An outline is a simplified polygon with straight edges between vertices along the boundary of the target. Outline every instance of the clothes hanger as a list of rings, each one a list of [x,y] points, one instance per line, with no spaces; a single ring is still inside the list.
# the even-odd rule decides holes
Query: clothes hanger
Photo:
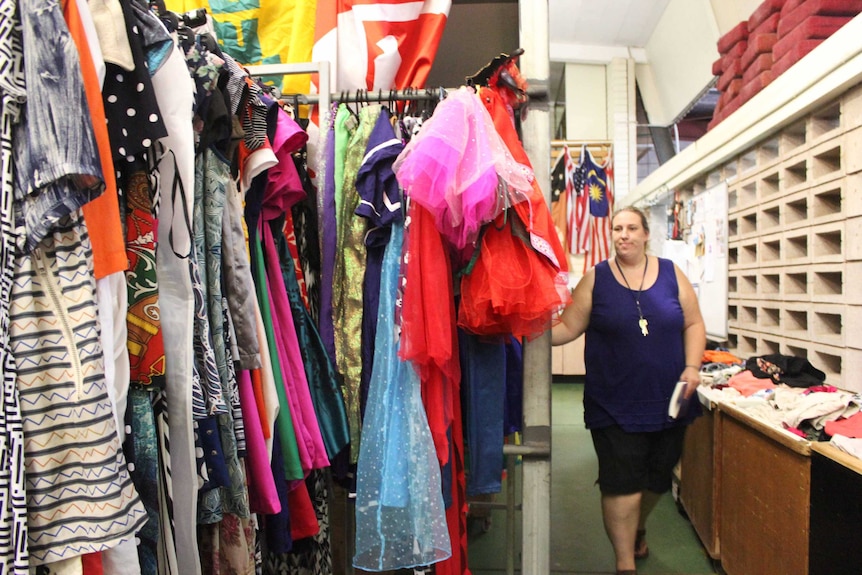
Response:
[[[502,53],[494,58],[474,74],[465,78],[467,85],[474,88],[488,85],[490,80],[495,73],[508,63],[524,53],[524,48],[518,48],[510,54]],[[514,89],[518,89],[510,75],[506,74],[509,78],[503,82],[511,82]]]
[[[356,110],[350,106],[350,96],[348,90],[343,90],[340,95],[340,103],[344,105],[348,112],[356,119],[358,119],[358,114]]]
[[[169,32],[175,32],[178,30],[180,23],[179,17],[176,13],[169,11],[164,11],[159,14],[159,18],[167,28]]]
[[[184,13],[182,19],[185,25],[191,28],[195,28],[207,24],[206,11],[204,7]]]

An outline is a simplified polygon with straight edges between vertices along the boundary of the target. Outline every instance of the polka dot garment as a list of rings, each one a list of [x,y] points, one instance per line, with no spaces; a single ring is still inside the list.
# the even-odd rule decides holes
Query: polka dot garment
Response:
[[[157,140],[167,135],[150,78],[150,72],[144,51],[142,34],[133,15],[125,4],[123,6],[135,68],[130,71],[110,63],[106,63],[107,71],[103,89],[103,95],[109,134],[115,161],[125,157],[132,163],[136,155],[146,150]]]

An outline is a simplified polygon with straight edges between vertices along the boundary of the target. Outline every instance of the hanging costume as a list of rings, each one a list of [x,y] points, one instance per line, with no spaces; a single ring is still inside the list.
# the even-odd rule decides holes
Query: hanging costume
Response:
[[[402,234],[401,225],[396,223],[384,257],[380,299],[380,320],[378,324],[376,352],[363,431],[363,439],[357,470],[356,530],[356,551],[353,561],[355,567],[376,571],[427,565],[444,559],[451,554],[446,528],[438,466],[419,393],[419,379],[412,365],[398,358],[398,341],[392,314],[397,286]]]

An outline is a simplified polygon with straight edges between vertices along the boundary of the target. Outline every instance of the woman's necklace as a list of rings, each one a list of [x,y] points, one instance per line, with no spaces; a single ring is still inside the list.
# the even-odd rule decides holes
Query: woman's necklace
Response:
[[[638,324],[644,337],[648,335],[648,322],[642,312],[639,299],[642,292],[648,265],[648,255],[646,255],[642,280],[636,295],[633,289],[632,290],[620,265],[618,259],[615,258],[615,263],[627,287],[634,298],[639,317]]]

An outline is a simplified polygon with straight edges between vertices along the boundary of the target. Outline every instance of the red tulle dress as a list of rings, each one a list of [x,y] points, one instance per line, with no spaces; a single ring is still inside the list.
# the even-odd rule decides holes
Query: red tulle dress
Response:
[[[458,324],[467,330],[480,335],[505,335],[510,333],[518,337],[534,338],[547,330],[555,313],[571,301],[568,289],[568,267],[565,254],[554,228],[550,211],[537,182],[533,179],[530,189],[524,192],[524,201],[513,202],[512,208],[497,217],[493,224],[486,227],[481,239],[480,251],[472,270],[463,277],[461,284],[462,301],[459,309]],[[493,119],[495,127],[517,162],[530,166],[530,162],[517,135],[510,110],[501,96],[493,89],[481,88],[478,95]]]

